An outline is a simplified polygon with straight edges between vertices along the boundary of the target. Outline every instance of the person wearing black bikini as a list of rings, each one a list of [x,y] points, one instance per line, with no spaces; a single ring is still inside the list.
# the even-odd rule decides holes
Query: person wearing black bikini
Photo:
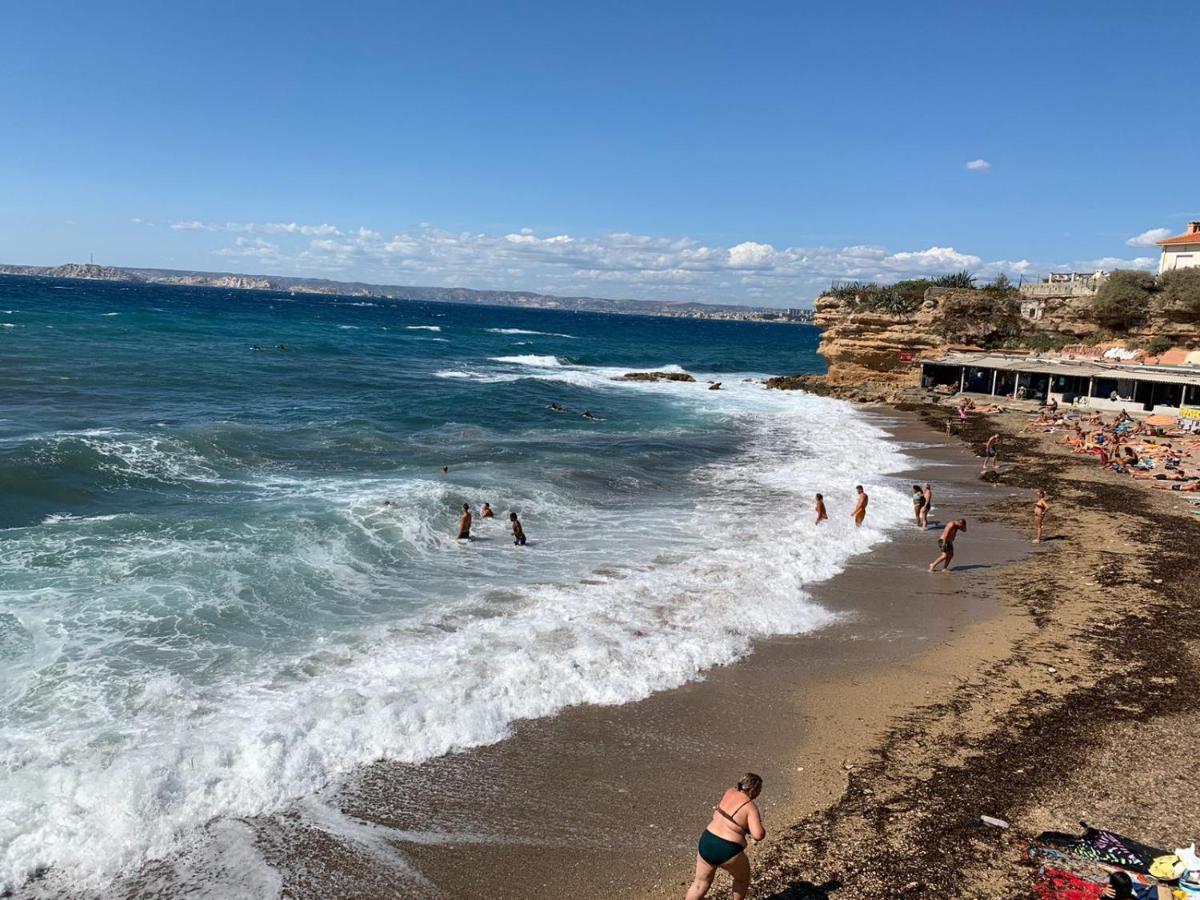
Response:
[[[718,869],[725,869],[733,878],[731,897],[735,900],[744,900],[749,890],[752,875],[750,863],[745,854],[747,838],[753,838],[756,843],[764,839],[766,834],[755,799],[762,791],[762,778],[755,773],[746,773],[736,786],[727,790],[714,810],[712,819],[699,839],[695,878],[686,896],[686,900],[702,900],[711,888]]]

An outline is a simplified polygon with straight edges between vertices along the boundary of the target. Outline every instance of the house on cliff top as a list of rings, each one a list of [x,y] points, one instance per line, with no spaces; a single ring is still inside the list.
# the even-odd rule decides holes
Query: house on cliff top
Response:
[[[1188,268],[1200,266],[1200,221],[1190,221],[1184,234],[1167,238],[1158,242],[1161,249],[1159,272],[1160,274],[1177,269]]]

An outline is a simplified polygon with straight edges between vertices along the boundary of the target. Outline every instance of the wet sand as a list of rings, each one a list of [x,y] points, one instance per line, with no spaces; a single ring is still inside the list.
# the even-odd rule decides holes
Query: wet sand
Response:
[[[520,723],[507,741],[413,766],[381,762],[358,773],[328,804],[368,832],[361,843],[332,841],[318,832],[259,842],[282,865],[287,896],[496,898],[594,896],[681,896],[692,873],[695,840],[720,792],[746,770],[757,770],[767,781],[762,804],[768,824],[793,822],[841,797],[854,769],[878,743],[895,717],[958,683],[953,672],[985,661],[992,643],[981,625],[1004,628],[997,576],[1030,552],[1026,538],[1002,524],[984,521],[990,507],[1009,492],[978,480],[978,461],[958,442],[933,433],[911,415],[875,413],[900,441],[911,443],[917,471],[894,476],[898,484],[929,480],[935,484],[935,507],[929,531],[901,527],[891,542],[852,560],[846,571],[811,591],[819,604],[845,615],[838,624],[813,634],[764,640],[742,662],[710,671],[704,680],[618,707],[577,707],[549,719]],[[948,513],[972,520],[951,574],[931,575],[924,569],[937,554],[936,537]],[[938,648],[956,647],[949,665],[937,662]]]

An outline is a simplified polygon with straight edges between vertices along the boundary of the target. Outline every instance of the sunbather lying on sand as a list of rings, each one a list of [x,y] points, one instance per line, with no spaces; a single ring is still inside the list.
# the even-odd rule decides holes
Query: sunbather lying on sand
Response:
[[[1182,483],[1178,482],[1174,483],[1160,482],[1153,483],[1152,486],[1159,489],[1183,492],[1195,492],[1200,491],[1200,480],[1194,480]]]

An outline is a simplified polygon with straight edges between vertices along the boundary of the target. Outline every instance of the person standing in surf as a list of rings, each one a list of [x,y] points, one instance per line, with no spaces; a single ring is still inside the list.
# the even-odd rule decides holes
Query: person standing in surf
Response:
[[[919,485],[914,484],[912,487],[912,494],[911,498],[913,505],[915,523],[921,527],[921,516],[925,501],[924,493]]]
[[[856,485],[857,498],[856,505],[852,514],[856,527],[861,527],[866,514],[869,498],[862,485]]]
[[[923,490],[924,504],[921,511],[919,523],[923,529],[928,529],[928,520],[932,507],[933,493],[931,484],[926,483]]]
[[[519,546],[526,546],[526,539],[521,522],[519,521],[517,513],[511,511],[509,517],[512,529],[512,533],[514,538],[514,545]]]
[[[815,496],[815,507],[816,517],[815,524],[818,525],[822,522],[828,520],[828,517],[822,494],[818,493]]]
[[[694,880],[687,893],[685,900],[702,900],[711,888],[718,869],[725,869],[733,878],[731,895],[734,900],[744,900],[749,890],[753,872],[745,852],[748,838],[753,838],[757,844],[767,835],[755,800],[762,790],[762,778],[755,773],[746,773],[736,785],[725,792],[719,804],[714,807],[711,821],[699,839]]]
[[[472,523],[472,516],[470,510],[469,504],[464,503],[462,507],[462,513],[460,517],[457,539],[462,540],[470,540],[470,531]]]

